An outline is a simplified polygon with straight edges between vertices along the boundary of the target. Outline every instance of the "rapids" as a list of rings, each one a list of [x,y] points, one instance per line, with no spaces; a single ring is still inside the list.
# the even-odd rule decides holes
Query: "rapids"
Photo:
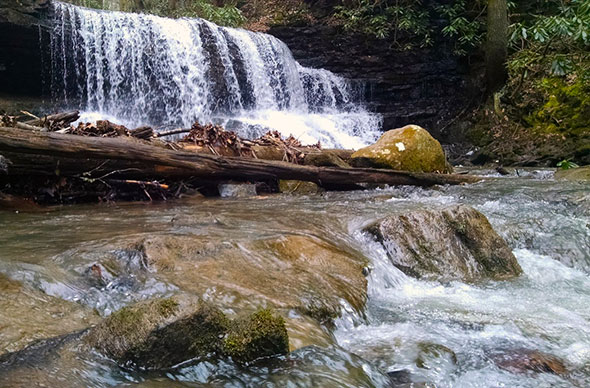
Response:
[[[0,279],[0,352],[15,350],[32,340],[76,331],[136,299],[190,291],[199,274],[153,270],[134,275],[133,268],[141,265],[131,252],[123,250],[120,241],[149,236],[172,235],[182,238],[207,238],[212,253],[229,245],[246,253],[252,267],[264,256],[280,265],[282,259],[263,245],[250,244],[259,239],[293,235],[324,241],[367,262],[371,269],[368,279],[368,299],[364,310],[359,312],[342,303],[342,313],[333,326],[319,331],[288,307],[280,311],[298,324],[299,348],[289,355],[243,367],[224,361],[198,363],[161,374],[124,370],[97,354],[80,354],[73,345],[61,350],[60,356],[28,369],[0,369],[0,387],[42,385],[68,387],[196,387],[215,386],[238,387],[389,387],[392,383],[387,372],[424,386],[449,387],[586,387],[590,377],[590,198],[584,182],[556,182],[548,170],[520,170],[520,176],[498,177],[479,184],[426,190],[418,188],[391,188],[343,193],[333,192],[310,196],[273,195],[241,199],[187,199],[158,204],[119,204],[58,207],[30,213],[0,212],[0,273],[12,280]],[[457,203],[468,204],[483,212],[512,248],[525,274],[513,281],[491,281],[475,284],[426,282],[407,277],[390,264],[381,248],[360,232],[365,225],[387,214],[422,208],[441,207]],[[540,351],[562,359],[569,373],[561,376],[548,373],[518,373],[498,367],[494,357],[521,349]],[[114,258],[125,257],[131,276],[105,284],[85,283],[80,275],[107,250]],[[229,310],[256,306],[261,301],[255,298],[239,299],[222,287],[209,288],[203,297],[224,304]],[[23,289],[14,299],[10,295],[17,286],[14,281],[21,282]]]

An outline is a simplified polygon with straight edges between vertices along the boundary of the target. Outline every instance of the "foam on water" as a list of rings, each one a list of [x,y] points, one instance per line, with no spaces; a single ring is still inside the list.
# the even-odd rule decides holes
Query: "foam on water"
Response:
[[[514,252],[525,273],[519,279],[507,282],[491,282],[475,285],[458,282],[442,283],[422,281],[408,277],[390,263],[382,247],[366,236],[358,235],[366,253],[372,260],[372,271],[369,277],[367,320],[361,324],[344,324],[346,317],[339,321],[336,336],[339,344],[354,353],[366,358],[387,371],[408,370],[416,381],[434,383],[441,387],[469,387],[514,386],[528,387],[547,386],[571,386],[574,382],[567,378],[546,374],[534,377],[514,374],[500,368],[492,361],[494,354],[521,349],[532,349],[555,355],[566,361],[571,369],[583,368],[590,360],[590,312],[587,308],[590,303],[590,277],[586,273],[525,249],[519,249]],[[437,367],[424,369],[416,366],[421,347],[429,343],[443,345],[456,353],[457,363],[435,360]]]
[[[231,128],[244,137],[259,135],[269,130],[276,130],[287,136],[292,134],[305,144],[320,143],[329,147],[357,148],[375,141],[381,126],[381,117],[362,108],[362,85],[356,85],[326,70],[305,68],[297,63],[286,45],[270,35],[219,26],[201,19],[170,19],[150,15],[92,10],[54,1],[54,27],[52,35],[52,88],[56,99],[71,105],[84,107],[83,120],[108,117],[126,126],[133,127],[147,124],[159,127],[181,126],[187,128],[197,121],[204,123],[212,122],[224,124],[240,122]]]

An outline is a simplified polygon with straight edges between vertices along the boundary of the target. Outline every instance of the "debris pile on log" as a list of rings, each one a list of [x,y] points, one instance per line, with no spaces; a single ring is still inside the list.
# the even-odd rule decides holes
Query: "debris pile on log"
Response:
[[[70,125],[79,116],[77,111],[66,114],[48,116],[28,125],[38,129],[26,130],[15,117],[0,116],[1,124],[8,127],[0,128],[0,192],[32,199],[38,203],[55,203],[124,200],[146,200],[165,199],[196,191],[206,194],[218,194],[218,185],[230,181],[256,183],[272,192],[278,191],[279,180],[283,179],[313,182],[327,189],[360,189],[365,184],[413,185],[426,186],[475,182],[479,178],[463,175],[420,173],[368,168],[317,167],[302,164],[306,155],[332,151],[321,149],[319,144],[305,147],[293,137],[282,139],[277,132],[270,132],[255,140],[245,140],[219,126],[194,124],[181,141],[165,141],[148,126],[132,130],[105,120],[92,124],[79,124],[75,127]],[[270,154],[265,149],[273,149]]]

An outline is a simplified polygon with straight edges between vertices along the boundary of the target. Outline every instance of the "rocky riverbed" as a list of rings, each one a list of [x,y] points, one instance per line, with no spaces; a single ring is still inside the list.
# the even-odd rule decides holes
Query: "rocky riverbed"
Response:
[[[258,386],[402,386],[417,383],[443,386],[494,386],[498,383],[523,386],[581,386],[590,377],[586,303],[590,295],[588,242],[589,205],[585,181],[557,181],[550,170],[520,170],[504,177],[484,171],[490,179],[475,185],[433,188],[390,188],[344,193],[332,192],[303,195],[287,194],[224,199],[190,198],[157,204],[113,204],[41,208],[31,212],[1,211],[0,266],[2,293],[0,323],[0,382],[7,387],[40,385],[53,386]],[[224,317],[219,339],[236,338],[230,322],[244,322],[264,310],[283,321],[289,340],[289,354],[276,350],[242,362],[219,342],[212,353],[142,368],[140,358],[118,359],[111,344],[92,342],[94,328],[107,327],[123,310],[172,298],[164,307],[190,300],[216,307]],[[468,268],[456,263],[423,273],[423,263],[395,262],[399,254],[445,252],[446,243],[452,256],[468,258]],[[474,276],[472,260],[488,256],[497,265],[500,256],[513,274],[509,276]],[[397,235],[385,234],[410,218],[412,229],[395,228]],[[475,246],[470,230],[489,239]],[[482,213],[490,221],[464,222],[467,214],[477,221]],[[255,335],[247,334],[238,344],[254,343]],[[167,338],[144,331],[140,338]],[[507,253],[498,245],[503,238],[509,246]],[[164,308],[165,319],[178,315]],[[148,347],[158,343],[141,340]]]

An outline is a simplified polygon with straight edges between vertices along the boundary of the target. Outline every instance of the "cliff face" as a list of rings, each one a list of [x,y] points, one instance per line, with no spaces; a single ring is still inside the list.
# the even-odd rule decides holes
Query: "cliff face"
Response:
[[[269,32],[286,43],[292,51],[294,56],[302,65],[327,69],[335,73],[364,84],[364,94],[368,107],[384,116],[384,130],[415,124],[425,127],[436,137],[442,140],[449,139],[445,128],[457,115],[480,101],[484,91],[482,60],[472,58],[472,63],[453,55],[451,45],[441,39],[431,48],[400,51],[391,48],[391,42],[343,32],[339,27],[324,25],[303,27],[274,27]]]
[[[47,19],[49,8],[49,0],[0,0],[0,94],[15,95],[40,96],[43,92],[43,75],[47,71],[48,63],[44,64],[48,59],[49,39],[49,25]]]

